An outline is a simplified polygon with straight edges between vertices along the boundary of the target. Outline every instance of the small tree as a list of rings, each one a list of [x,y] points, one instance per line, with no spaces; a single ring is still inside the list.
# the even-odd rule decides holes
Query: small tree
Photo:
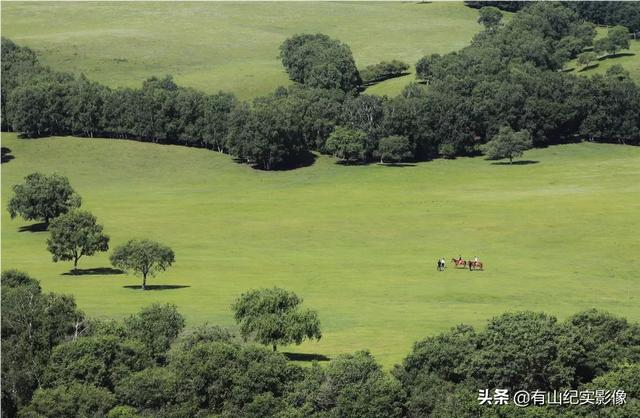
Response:
[[[326,142],[325,147],[327,151],[336,157],[347,161],[360,160],[364,158],[365,142],[368,135],[363,131],[339,126],[331,133]]]
[[[411,143],[407,137],[394,135],[380,139],[378,147],[378,153],[381,159],[381,163],[387,161],[396,162],[405,160],[413,157],[414,149],[415,148]]]
[[[154,276],[157,272],[166,270],[175,260],[175,255],[172,249],[165,245],[149,240],[131,240],[115,249],[111,255],[110,260],[113,266],[142,276],[143,280],[142,285],[142,290],[146,290],[146,281],[148,276]]]
[[[502,12],[498,8],[491,6],[486,6],[479,9],[479,14],[478,23],[482,24],[487,30],[492,31],[496,29],[499,26],[503,16]]]
[[[8,208],[11,218],[15,218],[18,214],[26,220],[39,220],[48,225],[50,220],[59,216],[74,208],[78,208],[81,203],[81,198],[72,188],[67,178],[56,174],[48,176],[38,173],[33,173],[25,176],[25,184],[13,185],[14,195],[9,201]]]
[[[589,51],[581,53],[577,57],[577,61],[580,66],[584,69],[588,67],[591,63],[597,59],[597,55],[593,52]]]
[[[481,149],[486,155],[488,159],[496,159],[509,158],[510,163],[513,164],[513,158],[521,156],[525,150],[532,148],[532,141],[529,132],[525,130],[515,132],[510,127],[507,126],[500,128],[499,132],[493,139],[482,146]]]
[[[305,339],[314,339],[318,340],[321,338],[320,323],[316,312],[311,310],[301,310],[299,305],[303,302],[295,293],[275,287],[270,289],[264,289],[252,290],[241,295],[232,306],[236,322],[240,325],[241,336],[246,339],[252,335],[260,344],[272,345],[274,352],[278,345],[295,343],[299,345]]]
[[[52,221],[50,227],[51,235],[47,242],[47,248],[53,254],[53,262],[73,260],[74,264],[74,272],[77,268],[78,260],[83,256],[93,256],[96,252],[107,251],[108,249],[109,237],[103,233],[103,227],[97,223],[96,217],[87,211],[75,210],[59,216]]]

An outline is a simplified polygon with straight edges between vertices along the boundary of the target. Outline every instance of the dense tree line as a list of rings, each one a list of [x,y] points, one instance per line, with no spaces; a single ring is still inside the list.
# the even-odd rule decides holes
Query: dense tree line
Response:
[[[348,46],[325,35],[296,34],[281,45],[282,62],[295,84],[249,103],[241,102],[228,93],[208,94],[177,86],[170,77],[147,79],[139,89],[112,89],[71,74],[55,72],[39,64],[33,52],[2,38],[3,129],[11,128],[27,136],[70,134],[89,137],[102,136],[202,147],[228,153],[238,160],[265,169],[300,166],[313,159],[311,151],[336,155],[345,162],[421,160],[478,153],[503,128],[530,133],[534,146],[581,140],[640,144],[640,89],[620,66],[614,66],[605,74],[587,78],[565,71],[566,62],[579,56],[580,65],[586,66],[601,54],[614,54],[629,46],[629,31],[620,25],[609,29],[609,35],[594,42],[596,28],[572,9],[557,2],[542,2],[526,6],[504,24],[496,7],[485,8],[479,17],[486,29],[475,36],[469,46],[451,54],[423,56],[416,64],[416,75],[420,84],[410,84],[398,97],[379,97],[360,92],[363,82]],[[378,80],[405,70],[406,64],[391,60],[364,69],[365,80]]]
[[[574,10],[580,18],[601,25],[611,26],[620,25],[624,26],[634,33],[640,33],[640,4],[633,1],[564,1],[562,4]],[[494,7],[510,12],[516,12],[534,3],[530,1],[464,1],[465,5],[474,8],[481,8],[489,6]]]
[[[240,340],[230,330],[206,324],[185,331],[185,321],[174,305],[151,305],[122,320],[92,320],[77,309],[73,297],[43,293],[37,280],[13,269],[2,273],[2,347],[2,417],[193,417],[207,416],[236,417],[437,417],[479,416],[582,417],[636,417],[640,412],[640,325],[601,311],[591,310],[579,313],[561,322],[551,315],[531,312],[507,313],[491,319],[481,331],[464,324],[417,342],[407,357],[388,374],[367,351],[340,355],[326,363],[303,367],[289,361],[283,354]],[[478,392],[483,388],[516,390],[623,389],[626,393],[625,405],[540,406],[514,409],[513,405],[479,405]],[[283,298],[297,305],[297,296],[275,289],[249,292],[238,299],[236,313],[263,312],[262,326],[277,333],[270,318]],[[267,343],[281,340],[274,333]],[[283,319],[292,313],[283,311]]]

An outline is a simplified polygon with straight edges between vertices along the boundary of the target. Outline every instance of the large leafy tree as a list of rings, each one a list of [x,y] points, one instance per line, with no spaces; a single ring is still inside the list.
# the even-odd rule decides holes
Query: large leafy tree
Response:
[[[303,301],[296,294],[280,288],[271,288],[252,290],[243,294],[233,303],[233,309],[236,322],[240,325],[241,334],[245,338],[253,337],[259,343],[272,346],[275,352],[278,345],[295,343],[300,344],[305,339],[314,339],[319,340],[322,336],[317,312],[307,309],[303,310],[300,306]]]
[[[47,241],[47,248],[52,255],[54,262],[72,260],[74,272],[76,270],[79,259],[84,256],[91,256],[98,252],[103,252],[108,250],[109,237],[103,233],[103,227],[97,223],[96,217],[87,211],[75,210],[64,214],[56,218],[51,222],[50,229],[51,233],[50,237]]]
[[[143,343],[152,357],[161,364],[165,358],[165,354],[169,349],[172,343],[183,329],[185,325],[184,317],[178,312],[176,306],[171,304],[154,304],[140,310],[140,312],[125,319],[126,335]]]
[[[338,88],[346,91],[356,89],[362,82],[354,61],[350,48],[346,45],[323,34],[300,34],[287,39],[280,47],[280,55],[283,64],[291,79],[311,87],[330,88]]]
[[[36,172],[26,176],[23,184],[13,185],[14,195],[10,200],[8,206],[8,210],[12,218],[18,215],[22,216],[25,220],[38,220],[43,221],[46,225],[52,219],[71,210],[80,206],[81,202],[80,196],[74,191],[69,182],[68,178],[56,174],[46,175]]]
[[[152,277],[160,271],[164,271],[174,263],[175,259],[175,254],[171,248],[163,244],[150,240],[145,239],[141,240],[131,240],[126,243],[115,248],[110,257],[110,261],[114,267],[142,276],[143,280],[141,289],[146,291],[146,282],[148,277]]]
[[[329,135],[325,145],[326,151],[343,160],[348,161],[365,160],[365,154],[367,135],[364,131],[345,127],[339,126]]]
[[[478,23],[482,24],[487,30],[495,30],[499,26],[503,16],[502,12],[498,8],[491,6],[486,6],[479,9],[479,14]]]
[[[386,162],[397,162],[406,160],[412,158],[414,154],[415,147],[406,136],[393,135],[379,139],[378,152],[382,163]]]
[[[523,130],[523,131],[514,132],[510,127],[502,127],[497,135],[490,141],[481,147],[482,151],[486,154],[487,158],[492,159],[497,159],[508,158],[511,164],[513,163],[513,159],[522,155],[524,151],[532,147],[532,141],[529,132]]]

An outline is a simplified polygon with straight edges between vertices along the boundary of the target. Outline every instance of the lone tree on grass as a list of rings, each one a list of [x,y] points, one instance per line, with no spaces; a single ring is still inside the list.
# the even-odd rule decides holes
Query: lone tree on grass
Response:
[[[597,55],[596,53],[591,51],[587,51],[582,53],[577,56],[577,60],[578,64],[583,68],[581,69],[586,69],[593,62],[597,59]]]
[[[385,163],[385,161],[396,162],[402,161],[413,157],[414,149],[415,148],[411,143],[407,137],[395,135],[379,139],[378,152],[381,159],[380,163]]]
[[[297,345],[301,344],[304,339],[314,339],[319,340],[321,336],[320,323],[316,312],[311,310],[301,310],[299,305],[302,303],[302,299],[292,292],[278,288],[252,290],[241,295],[232,306],[236,322],[240,325],[241,336],[246,339],[252,335],[259,343],[272,346],[275,352],[278,345],[295,343]]]
[[[157,272],[166,270],[175,260],[175,255],[172,249],[165,245],[149,240],[131,240],[115,249],[109,258],[114,267],[136,274],[141,275],[143,279],[141,290],[146,290],[146,282],[148,276],[154,276]]]
[[[480,148],[484,152],[488,159],[499,159],[508,158],[511,164],[513,164],[513,158],[522,156],[524,151],[531,148],[533,144],[529,132],[525,130],[514,132],[509,126],[500,128],[499,133]]]
[[[72,209],[80,207],[81,202],[81,198],[72,188],[67,178],[56,174],[52,174],[48,176],[40,173],[33,173],[25,176],[25,184],[13,185],[14,195],[9,201],[8,208],[11,218],[15,218],[18,214],[26,220],[38,220],[43,222],[48,225],[51,219],[55,218],[62,214],[66,213]]]
[[[66,261],[73,260],[74,265],[73,270],[77,270],[78,260],[83,256],[93,256],[96,252],[107,251],[108,249],[109,237],[103,233],[103,227],[96,222],[96,217],[87,211],[75,210],[59,216],[52,221],[50,227],[51,236],[47,241],[47,248],[52,253],[54,263],[61,260]]]

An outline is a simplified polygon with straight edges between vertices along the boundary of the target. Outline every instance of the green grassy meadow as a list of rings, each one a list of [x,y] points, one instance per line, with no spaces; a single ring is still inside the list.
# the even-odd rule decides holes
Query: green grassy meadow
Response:
[[[459,3],[373,2],[369,3],[355,2],[263,2],[186,2],[1,2],[3,34],[18,43],[34,49],[44,63],[58,70],[83,73],[91,79],[113,86],[138,87],[148,76],[171,74],[179,84],[197,88],[208,92],[231,91],[244,100],[272,92],[278,86],[290,83],[278,57],[280,44],[295,33],[323,32],[350,45],[358,66],[363,67],[383,60],[400,59],[412,65],[425,54],[450,52],[464,47],[482,27],[476,23],[478,12]],[[371,90],[380,94],[395,95],[415,77],[411,75],[382,83]]]
[[[640,283],[638,279],[638,248],[640,201],[640,148],[588,143],[557,146],[528,151],[523,158],[537,163],[510,166],[493,164],[481,158],[439,160],[403,167],[337,165],[332,158],[320,156],[312,166],[291,171],[267,172],[234,163],[229,156],[206,150],[109,139],[50,138],[27,140],[3,133],[2,143],[15,158],[2,165],[2,267],[24,269],[42,281],[45,290],[73,294],[84,312],[95,317],[123,317],[152,302],[175,302],[191,326],[203,322],[234,326],[230,305],[241,292],[253,288],[278,285],[294,291],[305,299],[305,305],[320,312],[324,339],[287,350],[331,356],[368,347],[386,367],[403,359],[414,341],[463,322],[482,327],[487,319],[508,310],[533,309],[563,317],[594,306],[640,321]],[[94,212],[111,238],[111,248],[133,237],[146,237],[168,243],[176,252],[177,263],[167,272],[151,280],[149,284],[189,286],[180,289],[141,291],[123,287],[140,283],[140,279],[126,275],[65,275],[72,263],[53,263],[46,249],[47,232],[19,231],[31,222],[9,218],[6,207],[12,187],[27,174],[35,171],[65,174],[83,198],[83,208]],[[436,258],[459,256],[478,256],[487,264],[484,272],[449,269],[439,274],[435,267]],[[79,268],[109,267],[106,253],[80,260]]]

